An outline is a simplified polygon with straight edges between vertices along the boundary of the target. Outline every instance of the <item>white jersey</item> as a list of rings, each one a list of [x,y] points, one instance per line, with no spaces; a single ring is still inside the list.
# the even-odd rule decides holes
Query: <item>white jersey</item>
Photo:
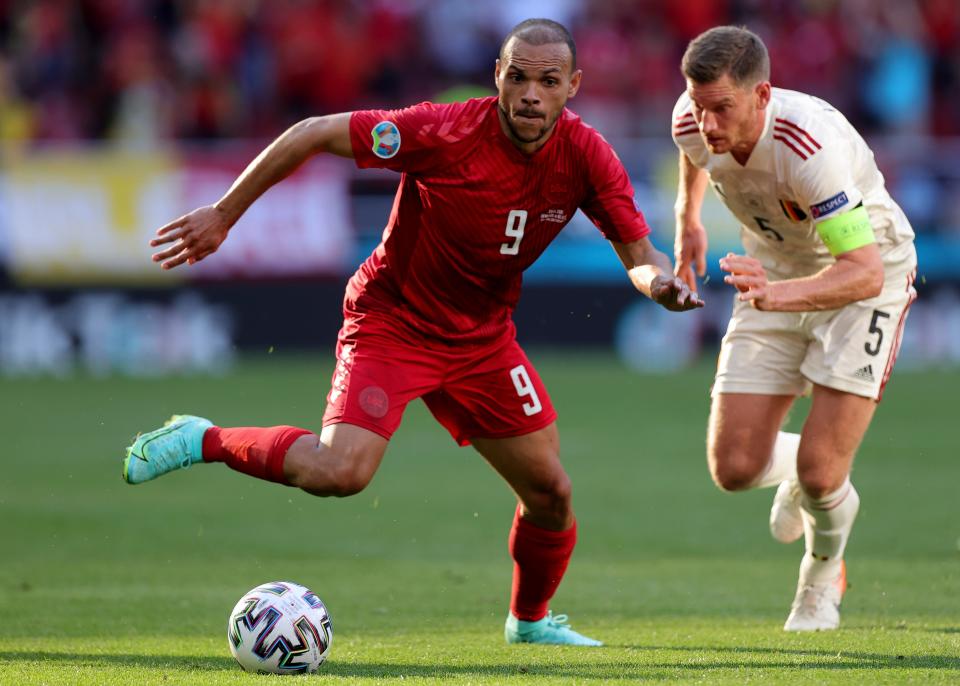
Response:
[[[888,276],[915,269],[914,232],[904,214],[887,191],[871,150],[843,115],[823,100],[795,91],[773,88],[762,134],[745,166],[737,162],[731,154],[712,155],[698,131],[688,94],[681,95],[674,109],[672,132],[675,143],[694,165],[705,170],[716,193],[741,223],[741,238],[747,254],[760,260],[772,280],[808,276],[835,262],[817,232],[814,224],[862,205],[867,210]]]

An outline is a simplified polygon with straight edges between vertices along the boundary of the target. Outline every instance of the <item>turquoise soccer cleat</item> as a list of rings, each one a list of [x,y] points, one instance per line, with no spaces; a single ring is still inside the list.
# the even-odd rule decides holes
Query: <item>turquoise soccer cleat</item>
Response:
[[[132,445],[127,448],[123,466],[123,479],[130,484],[138,484],[150,480],[174,470],[184,468],[202,461],[202,445],[204,433],[213,424],[209,420],[191,415],[174,415],[161,428],[138,436]]]
[[[551,611],[543,619],[536,621],[525,621],[517,619],[511,612],[508,616],[505,627],[505,638],[507,643],[524,643],[585,646],[603,646],[602,642],[587,637],[573,630],[567,622],[567,615],[553,615]]]

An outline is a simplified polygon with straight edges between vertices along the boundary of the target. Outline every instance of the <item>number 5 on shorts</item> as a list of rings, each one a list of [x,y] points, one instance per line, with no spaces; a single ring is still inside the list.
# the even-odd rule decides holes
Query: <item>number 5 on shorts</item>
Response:
[[[522,407],[527,416],[531,416],[538,413],[542,410],[542,405],[530,378],[528,373],[523,365],[519,365],[509,371],[518,394],[521,398],[529,396],[531,402],[525,402]]]

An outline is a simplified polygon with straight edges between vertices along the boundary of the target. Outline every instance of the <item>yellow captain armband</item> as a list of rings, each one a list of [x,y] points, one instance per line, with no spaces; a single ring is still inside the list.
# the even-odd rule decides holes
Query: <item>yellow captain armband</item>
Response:
[[[859,206],[849,211],[816,224],[818,233],[831,254],[835,257],[842,254],[875,242],[876,240],[867,211],[863,206]]]

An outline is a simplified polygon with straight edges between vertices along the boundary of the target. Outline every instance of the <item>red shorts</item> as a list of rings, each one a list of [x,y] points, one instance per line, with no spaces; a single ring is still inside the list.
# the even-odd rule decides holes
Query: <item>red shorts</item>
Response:
[[[399,426],[405,407],[411,401],[421,396],[431,412],[460,445],[468,445],[471,438],[504,438],[527,434],[546,427],[556,419],[556,413],[542,381],[511,333],[489,345],[448,347],[427,346],[394,323],[366,316],[360,321],[347,319],[338,337],[337,360],[323,418],[323,427],[341,422],[363,427],[389,439]]]

